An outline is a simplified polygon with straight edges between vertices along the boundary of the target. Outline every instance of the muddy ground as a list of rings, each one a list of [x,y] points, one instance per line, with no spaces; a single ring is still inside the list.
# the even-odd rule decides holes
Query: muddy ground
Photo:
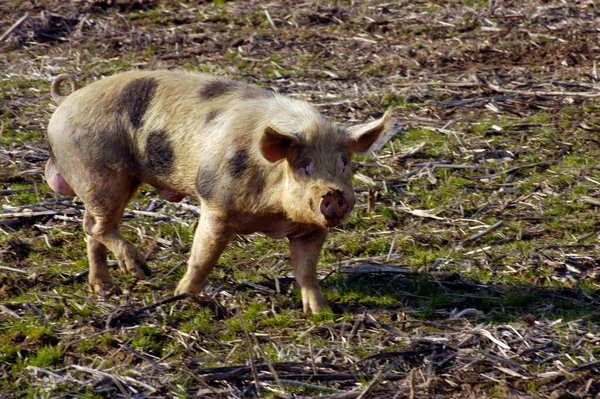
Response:
[[[0,397],[230,397],[431,398],[499,397],[564,398],[600,397],[600,246],[600,125],[598,121],[600,17],[594,1],[463,1],[341,2],[9,1],[0,2],[0,356]],[[368,121],[392,107],[397,124],[390,141],[371,155],[357,158],[354,166],[359,204],[347,221],[333,231],[320,259],[320,278],[331,310],[315,316],[302,315],[299,292],[292,279],[285,244],[257,235],[236,238],[208,281],[204,298],[172,298],[173,289],[183,273],[199,208],[193,197],[175,205],[158,198],[151,187],[142,187],[123,219],[124,234],[145,252],[154,275],[143,283],[113,270],[123,294],[105,300],[87,293],[84,235],[81,230],[82,204],[75,198],[56,196],[45,184],[42,173],[49,151],[43,135],[54,106],[49,95],[50,81],[63,72],[74,73],[81,85],[130,69],[188,69],[231,77],[310,102],[342,125]]]

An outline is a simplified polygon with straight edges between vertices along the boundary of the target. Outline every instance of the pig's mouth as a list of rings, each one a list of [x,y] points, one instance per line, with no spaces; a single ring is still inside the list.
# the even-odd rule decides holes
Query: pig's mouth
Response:
[[[326,221],[325,226],[328,228],[332,228],[337,226],[341,223],[344,218],[343,216],[342,218],[336,219],[326,219]]]

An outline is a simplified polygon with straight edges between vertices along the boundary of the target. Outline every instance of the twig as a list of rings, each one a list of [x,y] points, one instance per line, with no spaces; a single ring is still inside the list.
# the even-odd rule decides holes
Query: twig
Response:
[[[519,353],[520,356],[523,356],[535,353],[545,349],[551,348],[555,346],[555,342],[551,341],[545,344],[526,349]]]
[[[314,375],[316,375],[318,374],[318,370],[316,364],[314,353],[314,349],[312,343],[312,341],[309,336],[308,338],[308,342],[310,357],[312,367]]]
[[[480,105],[500,102],[514,99],[516,97],[513,95],[511,96],[506,96],[487,98],[482,98],[468,99],[452,101],[444,101],[434,102],[434,104],[438,105],[451,107],[464,106],[468,105],[472,107]]]
[[[114,383],[126,399],[131,399],[131,397],[128,393],[125,388],[120,381],[117,376],[113,375],[111,375],[110,378]]]
[[[107,328],[115,326],[117,322],[123,319],[137,316],[146,311],[148,311],[158,307],[162,305],[177,301],[185,298],[193,296],[197,294],[186,293],[175,295],[175,296],[158,301],[154,303],[135,310],[130,310],[127,308],[120,308],[115,311],[111,313],[107,319],[106,324]]]
[[[59,381],[61,382],[71,380],[73,380],[81,385],[83,382],[78,380],[71,377],[66,377],[48,370],[35,366],[27,366],[25,370],[29,370],[33,372],[36,378],[38,373],[42,373],[46,374],[54,379]]]
[[[22,193],[27,192],[32,192],[35,190],[31,189],[15,189],[13,190],[0,190],[0,195],[9,195]],[[0,135],[1,137],[1,132]]]
[[[512,369],[515,369],[519,371],[519,372],[526,373],[526,371],[520,364],[516,362],[501,356],[497,355],[478,349],[477,351],[481,354],[490,359],[494,360],[499,361],[507,365]]]
[[[196,369],[196,375],[210,375],[228,378],[229,377],[241,375],[247,375],[250,371],[249,366],[243,366],[236,365],[232,366],[226,366],[206,368]],[[272,362],[273,367],[278,370],[293,372],[299,372],[298,370],[307,370],[312,365],[308,362]],[[336,370],[341,371],[346,370],[346,368],[338,365],[327,363],[319,363],[318,366],[323,369]],[[257,363],[257,370],[264,370],[268,369],[267,365],[263,363]]]
[[[277,28],[272,18],[271,17],[269,12],[265,8],[264,13],[268,21],[273,29],[277,29]]]
[[[371,378],[374,376],[372,375],[360,375],[353,373],[339,373],[321,374],[315,375],[311,373],[309,374],[289,374],[281,377],[287,380],[299,380],[322,381],[357,381],[360,377]],[[240,375],[229,373],[216,373],[203,376],[202,378],[206,381],[212,381],[221,380],[230,382],[245,381],[254,379],[254,377],[246,374]],[[406,378],[406,374],[394,374],[386,376],[386,380],[391,381],[398,381]],[[261,375],[261,381],[274,381],[274,377],[270,375]]]
[[[431,326],[447,330],[457,332],[461,330],[454,327],[448,326],[447,326],[438,322],[426,320],[408,319],[404,319],[406,320],[399,320],[394,323],[405,324],[410,323],[415,324],[419,324]]]
[[[459,169],[489,169],[489,166],[472,165],[456,164],[452,164],[445,162],[441,162],[432,162],[413,164],[413,166],[418,167],[442,168]]]
[[[416,395],[416,379],[415,377],[416,373],[416,369],[412,368],[410,372],[409,377],[409,386],[410,390],[409,397],[411,399],[415,399]]]
[[[387,255],[376,256],[368,257],[359,257],[350,259],[340,262],[333,263],[328,265],[348,265],[357,262],[366,262],[382,260],[390,258],[389,254]],[[396,258],[400,256],[400,255],[396,253],[391,255],[391,258]]]
[[[502,176],[502,175],[516,172],[522,169],[530,168],[540,166],[549,166],[557,163],[558,162],[553,160],[551,161],[544,161],[525,165],[516,167],[496,173],[496,174],[476,176],[472,178],[481,180],[490,179]]]
[[[183,202],[182,203],[178,203],[176,206],[184,209],[187,210],[191,211],[197,215],[200,215],[201,211],[200,207],[187,203]]]
[[[275,285],[275,289],[276,299],[279,307],[281,308],[283,305],[283,303],[281,295],[281,291],[280,282],[278,277],[275,277],[274,280]]]
[[[600,97],[600,93],[578,92],[547,91],[528,91],[509,89],[505,89],[495,85],[488,83],[488,87],[495,91],[505,93],[524,95],[533,96],[574,96],[590,98],[595,98]],[[596,87],[592,87],[597,90],[600,89]]]
[[[124,376],[123,377],[103,371],[87,367],[77,365],[73,363],[70,367],[80,371],[108,378],[114,381],[113,377],[121,381],[127,381],[131,382],[136,385],[140,386],[148,390],[153,393],[157,392],[157,390],[151,386],[147,384],[137,380],[130,377]]]
[[[468,87],[481,87],[483,83],[475,82],[451,82],[437,81],[421,82],[418,81],[414,82],[395,82],[394,85],[396,87],[401,87],[424,86],[436,86],[457,87],[465,88]]]
[[[271,361],[269,360],[267,355],[262,348],[255,334],[251,334],[251,335],[256,346],[257,350],[262,358],[263,358],[274,378],[276,383],[280,388],[281,390],[285,391],[283,386],[273,365]]]
[[[358,399],[362,399],[366,398],[369,394],[380,382],[390,367],[389,366],[381,369],[378,372],[369,383],[367,386],[357,398]]]
[[[593,250],[595,249],[599,246],[595,244],[548,244],[546,245],[538,246],[537,249],[559,249],[563,248],[574,249],[584,249]]]
[[[0,304],[0,311],[10,316],[15,318],[22,319],[22,317],[17,314],[17,313],[10,309],[6,306],[4,304]]]
[[[135,350],[132,348],[124,344],[120,344],[120,347],[126,351],[144,360],[157,370],[163,372],[164,368],[158,364],[152,359],[148,356]]]
[[[52,211],[48,211],[26,212],[18,212],[4,213],[0,213],[0,219],[21,218],[29,218],[43,216],[47,216],[69,214],[78,214],[79,212],[73,209],[62,209],[64,210]]]
[[[298,387],[309,388],[312,390],[319,390],[324,392],[335,393],[339,392],[339,390],[337,389],[319,385],[302,382],[292,380],[282,379],[279,382],[289,385]],[[322,398],[324,397],[319,397]]]
[[[356,399],[361,395],[361,391],[351,391],[349,392],[345,392],[333,395],[324,396],[318,397],[321,399]]]
[[[398,176],[398,180],[406,179],[411,177],[429,168],[438,168],[461,169],[490,169],[490,166],[473,165],[455,164],[451,164],[443,162],[431,162],[415,164],[413,166],[419,167],[416,169],[414,169],[403,174]]]
[[[165,214],[159,213],[158,212],[144,211],[132,209],[131,212],[137,215],[150,217],[169,220],[171,219],[171,217]]]
[[[386,265],[368,264],[360,264],[356,266],[342,266],[339,271],[343,273],[358,274],[372,274],[376,273],[399,274],[410,274],[414,273],[414,270],[398,266]]]
[[[500,347],[505,350],[509,350],[511,349],[509,345],[493,336],[490,332],[482,328],[476,328],[470,331],[473,333],[478,333],[484,336],[493,342]]]
[[[405,131],[405,126],[397,123],[392,126],[392,128],[386,131],[383,135],[379,137],[369,150],[369,152],[378,152],[393,138],[398,134]]]
[[[499,229],[500,228],[504,225],[504,221],[500,221],[486,229],[477,233],[472,235],[464,240],[464,242],[471,242],[476,240]]]
[[[260,397],[261,395],[260,383],[257,369],[253,351],[252,350],[252,345],[249,334],[242,315],[238,309],[238,317],[240,321],[244,334],[245,339],[247,346],[250,362],[252,375],[254,380],[257,393],[257,396]],[[273,379],[278,378],[278,375],[273,375]]]
[[[196,294],[184,293],[182,294],[176,295],[172,297],[161,300],[154,303],[138,309],[133,312],[134,315],[138,315],[146,311],[151,310],[158,307],[169,303],[178,301],[192,296]]]
[[[0,269],[15,272],[25,274],[29,274],[29,272],[19,269],[6,266],[4,266],[0,265]]]
[[[28,13],[26,13],[18,20],[1,36],[0,37],[0,42],[4,41],[7,37],[23,23],[27,20],[29,16]]]
[[[593,361],[576,365],[569,367],[569,371],[573,372],[578,371],[584,370],[592,368],[600,367],[600,360],[595,360],[597,361]]]
[[[87,336],[71,341],[67,342],[63,349],[63,352],[67,352],[67,349],[76,344],[77,344],[86,340],[90,340],[95,337],[105,334],[107,332],[104,330],[97,332]]]

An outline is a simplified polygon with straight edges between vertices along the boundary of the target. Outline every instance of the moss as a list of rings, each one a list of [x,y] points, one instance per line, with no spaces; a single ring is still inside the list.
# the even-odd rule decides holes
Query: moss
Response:
[[[35,357],[30,358],[27,362],[29,366],[34,366],[43,368],[51,366],[58,363],[62,361],[63,353],[62,348],[55,346],[43,346],[36,352]]]
[[[143,326],[136,329],[135,335],[131,340],[131,344],[132,348],[136,349],[149,354],[160,357],[164,354],[165,346],[171,341],[161,328],[150,326]]]
[[[327,309],[317,314],[312,314],[309,316],[311,321],[317,326],[329,323],[333,323],[335,319],[335,315],[331,310]]]
[[[0,144],[8,146],[17,142],[24,143],[28,143],[41,142],[44,137],[43,133],[39,130],[17,129],[7,127],[1,137],[0,135]]]
[[[211,331],[214,327],[213,320],[215,315],[213,311],[207,308],[203,308],[195,309],[196,308],[188,310],[187,314],[182,314],[181,316],[188,318],[181,326],[181,330],[188,333],[196,329],[204,331]]]

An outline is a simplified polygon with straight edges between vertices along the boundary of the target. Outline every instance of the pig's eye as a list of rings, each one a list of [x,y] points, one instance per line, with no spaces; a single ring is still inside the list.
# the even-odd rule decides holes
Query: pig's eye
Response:
[[[344,154],[337,154],[336,158],[338,169],[341,173],[345,173],[349,170],[348,159],[346,155]]]
[[[314,168],[314,163],[311,161],[305,161],[300,164],[299,169],[299,174],[302,176],[309,176],[313,174]]]

